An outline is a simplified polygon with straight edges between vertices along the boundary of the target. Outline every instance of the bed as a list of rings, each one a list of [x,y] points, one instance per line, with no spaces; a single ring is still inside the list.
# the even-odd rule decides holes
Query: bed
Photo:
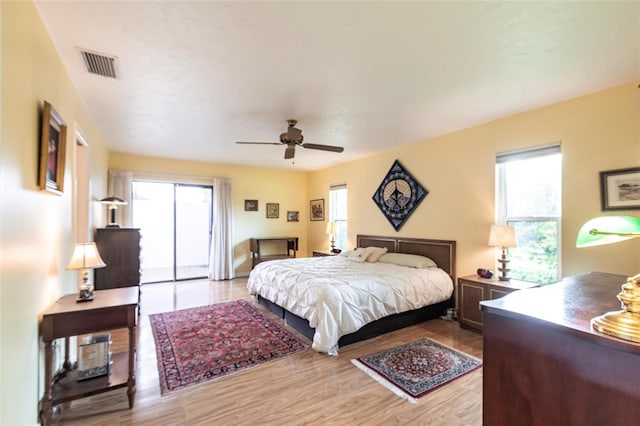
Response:
[[[387,264],[350,262],[341,256],[277,260],[258,265],[251,273],[247,284],[250,294],[255,295],[258,301],[283,319],[288,324],[313,341],[313,349],[336,356],[339,347],[441,316],[449,308],[454,306],[455,254],[455,241],[362,235],[357,235],[357,247],[383,247],[390,253],[402,253],[425,256],[437,263],[437,268],[420,269]],[[399,277],[406,275],[411,286],[420,285],[405,291]]]

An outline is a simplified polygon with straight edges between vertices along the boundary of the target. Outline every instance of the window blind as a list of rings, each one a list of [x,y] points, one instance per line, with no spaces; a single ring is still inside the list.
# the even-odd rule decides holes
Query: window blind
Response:
[[[532,158],[562,153],[561,152],[561,143],[555,143],[543,146],[521,150],[499,153],[496,156],[496,163],[499,164],[511,161],[531,159]]]

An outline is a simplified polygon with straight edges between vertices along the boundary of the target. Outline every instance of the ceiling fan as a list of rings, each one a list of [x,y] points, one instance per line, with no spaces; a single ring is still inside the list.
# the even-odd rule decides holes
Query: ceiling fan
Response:
[[[280,142],[237,142],[235,143],[242,144],[273,145],[285,145],[287,146],[285,150],[284,159],[290,159],[294,158],[296,145],[301,146],[304,148],[335,152],[340,153],[344,151],[343,147],[318,144],[308,143],[303,143],[304,138],[301,130],[295,127],[297,120],[291,119],[287,121],[288,125],[287,132],[280,134]]]

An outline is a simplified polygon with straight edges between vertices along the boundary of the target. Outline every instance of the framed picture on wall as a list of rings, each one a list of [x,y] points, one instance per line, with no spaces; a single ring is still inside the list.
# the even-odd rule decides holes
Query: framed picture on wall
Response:
[[[244,210],[247,211],[258,211],[258,200],[245,200],[244,203]]]
[[[621,169],[600,172],[601,203],[603,211],[640,209],[640,167]]]
[[[44,101],[41,130],[39,161],[39,165],[38,182],[40,189],[55,193],[59,195],[63,193],[65,166],[66,142],[66,134],[67,128],[66,124],[61,117],[49,102]]]
[[[287,222],[299,222],[299,212],[297,211],[288,211],[287,214]]]
[[[310,200],[310,221],[324,221],[324,199]]]
[[[266,217],[269,218],[279,218],[279,204],[277,203],[266,203]]]

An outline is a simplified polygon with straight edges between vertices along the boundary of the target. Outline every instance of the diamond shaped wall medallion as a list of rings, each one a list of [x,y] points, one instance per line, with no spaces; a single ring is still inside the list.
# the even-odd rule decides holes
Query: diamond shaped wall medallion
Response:
[[[390,169],[373,196],[373,200],[397,232],[429,192],[396,160]]]

